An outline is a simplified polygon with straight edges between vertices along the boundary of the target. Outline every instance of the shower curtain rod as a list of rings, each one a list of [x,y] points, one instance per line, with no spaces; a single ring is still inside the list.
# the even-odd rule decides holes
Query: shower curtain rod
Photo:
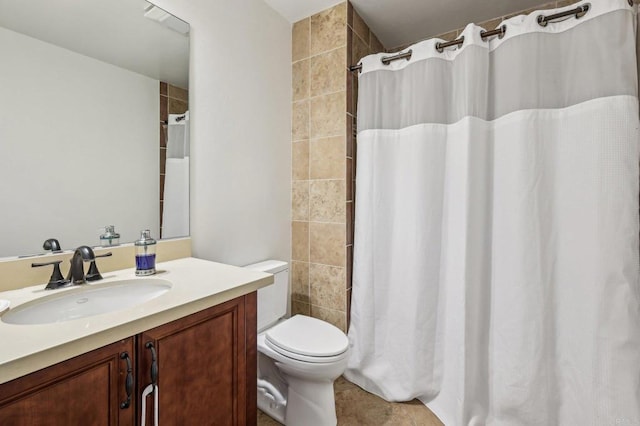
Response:
[[[546,27],[548,23],[557,19],[573,15],[578,19],[585,15],[590,10],[590,4],[581,5],[573,9],[560,12],[547,16],[543,15],[537,16],[537,21],[540,26]],[[412,54],[412,50],[391,56],[385,56],[381,58],[381,62],[386,65],[393,61],[401,59],[410,59]],[[435,47],[438,52],[442,53],[445,48],[453,46],[461,46],[464,42],[464,36],[452,41],[440,43],[440,42],[436,43]],[[503,25],[495,30],[487,31],[481,31],[480,35],[483,38],[489,37],[497,35],[501,38],[506,34],[506,25]],[[362,71],[362,63],[349,67],[349,71]],[[633,5],[633,0],[627,0],[631,7]]]

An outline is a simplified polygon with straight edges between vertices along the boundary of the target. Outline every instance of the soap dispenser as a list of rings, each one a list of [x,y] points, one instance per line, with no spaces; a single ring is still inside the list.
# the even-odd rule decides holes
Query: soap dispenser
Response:
[[[104,227],[104,234],[100,234],[100,242],[102,247],[107,247],[112,246],[120,244],[119,243],[120,234],[115,231],[115,225],[109,225]]]
[[[135,241],[136,272],[134,273],[138,276],[152,275],[156,273],[155,265],[156,253],[156,242],[152,237],[149,229],[141,231],[141,235],[139,240]]]

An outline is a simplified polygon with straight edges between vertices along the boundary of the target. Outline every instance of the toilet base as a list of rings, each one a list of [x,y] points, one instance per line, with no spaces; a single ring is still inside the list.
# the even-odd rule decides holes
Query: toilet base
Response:
[[[333,384],[333,380],[329,380],[317,382],[311,382],[307,380],[300,380],[294,377],[288,376],[286,378],[289,383],[287,404],[284,424],[287,426],[306,426],[310,425],[319,426],[335,426],[337,423]]]
[[[265,331],[258,334],[258,406],[265,413],[288,426],[335,426],[337,422],[334,394],[333,383],[345,370],[347,365],[349,352],[348,347],[340,354],[330,357],[321,358],[317,357],[311,362],[307,360],[300,360],[276,350],[267,344]]]
[[[318,426],[335,426],[337,422],[334,397],[333,382],[319,383],[310,383],[306,381],[299,381],[294,378],[288,378],[290,382],[288,392],[289,399],[283,403],[265,387],[258,386],[257,404],[259,409],[274,419],[287,426],[311,425]]]
[[[259,386],[257,394],[257,405],[259,409],[269,416],[281,423],[285,424],[286,402],[282,403],[276,400],[272,394],[266,389]]]
[[[258,351],[258,379],[257,384],[258,388],[257,397],[257,405],[263,412],[281,423],[285,424],[285,415],[287,400],[288,386],[272,359]]]

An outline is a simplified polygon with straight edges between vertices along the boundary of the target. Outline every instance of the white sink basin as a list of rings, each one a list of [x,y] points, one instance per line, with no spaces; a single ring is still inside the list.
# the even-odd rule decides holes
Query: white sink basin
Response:
[[[153,299],[167,292],[173,286],[169,281],[160,279],[133,279],[129,280],[121,280],[103,284],[87,285],[35,300],[18,306],[3,314],[1,318],[3,322],[11,324],[43,324],[61,322],[126,309]]]

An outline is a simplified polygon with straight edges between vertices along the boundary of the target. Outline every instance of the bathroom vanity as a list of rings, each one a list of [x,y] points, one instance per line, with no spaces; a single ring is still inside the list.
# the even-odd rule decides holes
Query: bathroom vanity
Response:
[[[273,275],[190,258],[158,264],[159,269],[167,271],[158,275],[172,283],[171,289],[160,296],[131,308],[57,323],[29,325],[0,323],[0,424],[23,425],[53,424],[58,425],[85,424],[129,425],[140,424],[142,412],[146,414],[145,424],[154,425],[155,400],[164,424],[208,424],[233,425],[256,424],[256,290],[273,282]],[[52,292],[43,293],[38,286],[0,294],[15,304],[29,303]],[[104,281],[132,278],[132,269],[108,274]],[[158,390],[142,397],[153,389],[154,382]]]

